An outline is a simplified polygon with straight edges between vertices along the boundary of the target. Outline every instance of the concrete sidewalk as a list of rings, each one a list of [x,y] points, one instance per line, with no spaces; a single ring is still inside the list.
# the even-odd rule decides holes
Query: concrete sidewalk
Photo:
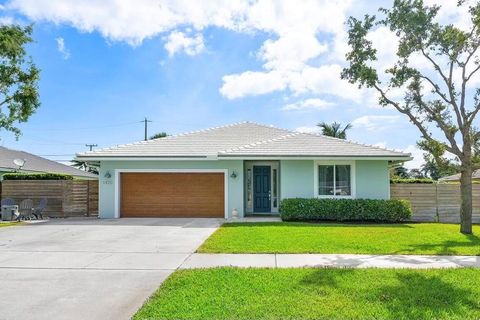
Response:
[[[312,267],[365,268],[410,268],[414,269],[429,268],[448,268],[471,267],[480,268],[480,256],[437,256],[415,255],[371,255],[349,254],[191,254],[180,267],[182,269],[205,268],[231,266],[236,267],[257,267],[280,268]]]

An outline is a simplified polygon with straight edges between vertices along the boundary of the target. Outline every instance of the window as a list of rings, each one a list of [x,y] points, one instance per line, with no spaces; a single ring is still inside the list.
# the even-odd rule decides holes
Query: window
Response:
[[[247,181],[246,185],[247,191],[247,204],[249,207],[253,205],[253,199],[252,180],[252,169],[248,169],[247,172]]]
[[[319,164],[317,168],[318,168],[318,183],[317,188],[318,196],[333,197],[348,197],[352,196],[352,165],[348,164],[338,164]]]
[[[276,208],[278,207],[278,199],[277,188],[278,190],[277,183],[277,169],[272,169],[272,179],[273,181],[272,185],[273,203],[273,207]]]

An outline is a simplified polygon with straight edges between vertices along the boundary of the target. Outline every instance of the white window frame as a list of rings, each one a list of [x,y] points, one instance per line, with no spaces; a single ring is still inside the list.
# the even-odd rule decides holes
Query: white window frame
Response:
[[[228,199],[229,195],[228,186],[228,181],[229,173],[228,169],[115,169],[114,172],[115,177],[114,194],[114,218],[120,218],[120,185],[121,173],[224,173],[224,218],[228,220],[228,214],[229,206]]]
[[[356,197],[356,186],[355,175],[356,177],[355,170],[355,161],[335,160],[328,161],[324,160],[315,160],[314,163],[314,196],[318,198],[333,198],[352,199]],[[350,169],[351,195],[346,196],[338,195],[319,195],[318,188],[319,187],[318,180],[319,176],[318,175],[318,165],[350,165]],[[335,180],[335,174],[334,177]]]

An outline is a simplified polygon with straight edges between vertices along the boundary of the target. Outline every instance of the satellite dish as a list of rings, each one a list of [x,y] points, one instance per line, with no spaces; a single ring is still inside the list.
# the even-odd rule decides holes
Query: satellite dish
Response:
[[[23,167],[26,161],[25,159],[15,159],[14,158],[13,163],[20,168]]]

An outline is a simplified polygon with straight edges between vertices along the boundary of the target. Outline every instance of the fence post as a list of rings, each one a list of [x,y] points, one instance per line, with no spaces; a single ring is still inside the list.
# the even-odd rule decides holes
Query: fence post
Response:
[[[436,214],[436,222],[440,222],[439,211],[439,206],[438,189],[438,183],[435,183],[435,198]]]
[[[86,199],[87,201],[86,205],[87,213],[87,217],[90,217],[90,180],[87,180],[87,194]]]

